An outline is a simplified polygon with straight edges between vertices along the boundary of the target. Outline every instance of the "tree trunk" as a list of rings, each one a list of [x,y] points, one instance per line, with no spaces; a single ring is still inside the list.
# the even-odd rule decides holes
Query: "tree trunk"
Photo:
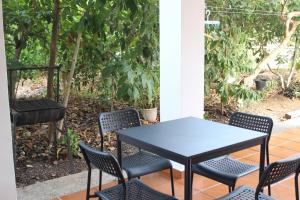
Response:
[[[12,83],[10,90],[9,89],[10,97],[13,99],[15,99],[16,95],[16,83],[18,82],[17,71],[12,71],[11,74],[11,85]],[[22,51],[22,46],[16,44],[14,60],[15,63],[19,63],[20,56]]]
[[[49,68],[48,72],[47,89],[47,98],[52,99],[54,98],[53,91],[54,74],[54,70],[56,59],[57,47],[57,43],[59,31],[59,27],[60,7],[60,0],[54,0],[54,5],[53,22],[51,40],[50,49]],[[55,123],[51,122],[49,124],[48,137],[50,142],[52,142],[56,140],[54,137],[55,134],[52,134],[56,131],[55,128]]]
[[[62,71],[61,74],[62,80],[61,78],[62,88],[64,92],[66,87],[67,88],[68,73],[64,71]]]
[[[71,90],[73,75],[74,77],[74,73],[76,66],[77,60],[80,47],[80,44],[82,36],[82,32],[80,31],[77,36],[76,45],[73,54],[72,62],[69,74],[67,81],[66,87],[64,93],[63,103],[64,107],[67,107]],[[64,121],[63,118],[59,123],[59,129],[62,129]]]
[[[292,66],[289,74],[286,86],[288,88],[290,84],[294,73],[296,68],[298,51],[298,36],[296,36],[294,51],[293,60]]]
[[[60,0],[54,0],[54,4],[53,23],[52,32],[50,50],[49,67],[48,74],[47,93],[47,97],[49,98],[53,98],[53,84],[54,74],[54,70],[53,68],[55,67],[57,48],[57,43],[59,31],[59,26],[60,8]]]

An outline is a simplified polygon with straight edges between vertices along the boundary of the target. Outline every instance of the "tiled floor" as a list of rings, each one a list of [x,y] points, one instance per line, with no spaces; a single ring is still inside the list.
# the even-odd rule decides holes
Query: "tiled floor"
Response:
[[[278,160],[300,153],[300,128],[289,130],[283,133],[272,135],[270,142],[270,158],[272,162]],[[198,200],[198,199],[209,200],[222,196],[228,193],[228,188],[224,185],[209,179],[197,175],[194,179],[193,190],[193,199]],[[277,184],[272,187],[272,194],[275,198],[284,200],[295,199],[294,182],[293,176]],[[142,181],[157,190],[166,193],[171,194],[170,182],[168,176],[161,173],[156,173],[154,174],[142,177]],[[232,154],[234,157],[249,163],[258,163],[259,157],[259,147],[254,147],[249,149],[248,149]],[[256,188],[258,181],[258,172],[255,172],[238,180],[237,186],[245,184]],[[58,197],[52,200],[85,200],[85,191],[81,191],[76,193],[61,197]],[[175,189],[176,197],[183,200],[184,190],[183,192],[184,184],[184,179],[175,179]],[[109,187],[117,183],[111,183],[104,186],[105,187]]]

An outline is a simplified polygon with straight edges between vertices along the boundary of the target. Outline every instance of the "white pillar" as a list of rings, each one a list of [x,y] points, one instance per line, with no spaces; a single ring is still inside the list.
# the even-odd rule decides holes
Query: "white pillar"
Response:
[[[204,0],[160,0],[160,117],[161,121],[169,120],[188,116],[203,117],[204,109],[204,14],[205,4]]]
[[[11,200],[15,200],[17,199],[15,179],[15,175],[13,159],[12,141],[11,130],[11,126],[9,110],[8,95],[7,75],[7,71],[5,53],[4,39],[3,26],[2,1],[0,0],[0,114],[1,112],[0,119],[0,125],[1,129],[0,138],[0,162],[1,160],[0,169],[0,192],[1,196],[0,199]]]
[[[170,120],[189,116],[193,116],[202,118],[204,113],[204,22],[205,0],[160,0],[160,117],[161,121]],[[173,163],[173,167],[180,171],[184,171],[184,166],[177,163]]]

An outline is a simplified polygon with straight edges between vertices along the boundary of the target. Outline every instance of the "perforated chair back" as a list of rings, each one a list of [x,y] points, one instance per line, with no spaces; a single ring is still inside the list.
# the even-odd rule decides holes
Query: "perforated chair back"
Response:
[[[261,132],[269,134],[268,135],[268,141],[269,139],[272,131],[273,125],[273,121],[271,118],[263,116],[256,115],[245,113],[239,112],[235,112],[230,118],[229,124],[233,126],[244,128],[252,130]]]
[[[264,187],[278,182],[282,180],[295,173],[297,173],[296,172],[300,165],[300,155],[295,156],[297,157],[290,158],[272,163],[266,169],[262,175],[258,185],[256,189],[255,195],[257,199],[259,193],[263,188]]]
[[[82,152],[86,162],[89,168],[91,168],[91,164],[102,171],[103,171],[111,175],[117,177],[122,183],[126,183],[124,178],[119,164],[115,157],[110,153],[108,152],[103,152],[92,148],[80,141],[79,146]]]
[[[141,126],[141,124],[139,114],[136,109],[130,108],[125,109],[116,111],[100,113],[99,118],[100,134],[102,135],[108,132],[110,132],[126,128]]]

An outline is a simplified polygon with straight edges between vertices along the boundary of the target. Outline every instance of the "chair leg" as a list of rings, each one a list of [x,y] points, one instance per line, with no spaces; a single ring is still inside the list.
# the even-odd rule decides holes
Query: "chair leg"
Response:
[[[267,143],[266,150],[266,161],[267,167],[270,163],[269,154],[269,146]],[[272,186],[268,185],[268,195],[271,196],[271,187]]]
[[[269,147],[267,144],[266,149],[266,157],[267,167],[270,163],[269,156]]]
[[[86,200],[89,200],[90,196],[90,190],[91,176],[91,169],[89,166],[88,173],[87,187],[86,196]]]
[[[99,191],[103,190],[102,189],[102,170],[100,170],[99,173]]]
[[[235,189],[235,184],[237,183],[234,183],[231,187],[232,193]]]
[[[173,171],[173,169],[171,166],[170,171],[171,184],[172,196],[175,196],[174,185]]]
[[[99,191],[103,190],[102,189],[102,170],[100,170],[99,173]],[[104,148],[104,138],[102,134],[100,134],[101,138],[101,142],[100,140],[101,146],[100,147],[102,152]]]
[[[231,186],[228,186],[228,190],[230,194],[232,191]]]
[[[296,200],[299,200],[299,188],[298,179],[299,173],[296,173],[295,178],[295,188]]]
[[[228,187],[229,191],[229,193],[233,192],[235,188],[235,182],[233,185],[229,185]]]

